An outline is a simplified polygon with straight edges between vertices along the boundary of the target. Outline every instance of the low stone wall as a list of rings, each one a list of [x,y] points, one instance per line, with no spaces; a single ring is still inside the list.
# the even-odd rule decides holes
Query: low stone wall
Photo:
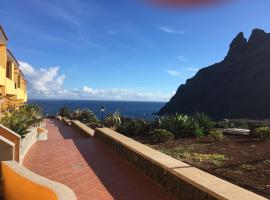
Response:
[[[77,120],[72,120],[71,125],[78,129],[80,131],[87,135],[87,136],[92,137],[94,136],[94,130],[90,128],[81,122]]]
[[[62,121],[62,117],[60,116],[56,116],[57,119],[61,121]]]
[[[14,152],[14,160],[19,162],[20,152],[20,148],[21,136],[4,126],[0,124],[0,135],[4,138],[13,143],[14,143],[15,147]]]
[[[71,124],[72,120],[66,118],[62,118],[62,122],[63,120],[69,127]]]
[[[5,138],[0,135],[0,161],[3,161],[14,160],[15,148],[15,144],[11,142]],[[0,177],[1,179],[1,175]]]
[[[1,164],[1,169],[3,177],[3,198],[6,200],[23,200],[21,199],[30,200],[75,200],[77,199],[73,191],[69,188],[61,183],[55,182],[40,176],[20,165],[16,162],[12,161],[2,161]]]
[[[164,188],[167,191],[172,194],[177,198],[183,200],[211,200],[215,199],[224,200],[266,200],[266,199],[256,194],[228,182],[180,161],[168,156],[149,147],[133,140],[125,136],[107,128],[101,128],[95,130],[95,137],[108,145],[118,153],[133,164],[140,170],[149,176],[154,181]]]
[[[37,127],[39,128],[30,128],[29,131],[31,131],[27,134],[25,136],[21,141],[20,145],[19,162],[22,163],[23,159],[27,153],[28,151],[35,142],[42,140],[47,140],[47,133],[48,131],[46,129],[42,128],[43,131],[41,131],[41,128]]]
[[[2,143],[1,148],[6,146],[10,143],[14,144],[13,151],[14,155],[10,156],[9,153],[10,154],[9,150],[7,151],[8,155],[5,156],[11,157],[13,158],[9,160],[14,160],[20,163],[24,160],[23,159],[27,152],[30,148],[36,141],[43,140],[47,140],[47,130],[43,128],[37,127],[39,128],[34,127],[29,129],[29,133],[25,135],[24,139],[19,135],[6,127],[2,125],[0,125],[0,136],[4,138],[5,139],[5,143],[6,144]],[[2,158],[5,155],[1,155]],[[4,154],[3,150],[1,153]],[[0,161],[2,160],[4,159],[0,159]]]
[[[44,128],[38,127],[37,126],[38,139],[39,141],[46,140],[47,140],[48,136],[48,130]]]

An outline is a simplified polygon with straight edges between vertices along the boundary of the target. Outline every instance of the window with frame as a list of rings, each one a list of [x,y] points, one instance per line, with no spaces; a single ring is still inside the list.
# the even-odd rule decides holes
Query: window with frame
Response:
[[[17,83],[18,81],[17,86],[19,88],[21,88],[21,77],[22,76],[18,75],[18,78]]]
[[[10,79],[12,79],[12,62],[11,61],[7,61],[6,72],[6,77]]]

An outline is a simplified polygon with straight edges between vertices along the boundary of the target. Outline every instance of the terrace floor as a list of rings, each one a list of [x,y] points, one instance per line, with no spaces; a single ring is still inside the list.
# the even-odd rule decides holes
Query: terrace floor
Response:
[[[64,184],[71,188],[75,193],[79,200],[108,200],[113,199],[122,200],[126,199],[133,200],[141,200],[145,199],[150,200],[168,200],[174,198],[164,191],[149,178],[123,158],[113,151],[107,146],[96,139],[92,138],[87,138],[80,134],[73,128],[59,121],[51,119],[46,119],[46,127],[48,130],[48,140],[35,143],[28,152],[23,163],[24,166],[40,175]]]

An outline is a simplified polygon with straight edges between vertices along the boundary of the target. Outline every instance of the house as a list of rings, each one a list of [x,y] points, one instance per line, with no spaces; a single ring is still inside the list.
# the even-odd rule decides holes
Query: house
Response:
[[[9,109],[14,108],[16,109],[22,105],[27,102],[27,82],[23,74],[19,68],[19,64],[15,57],[7,47],[8,39],[8,38],[0,24],[0,108],[1,112],[4,112]]]

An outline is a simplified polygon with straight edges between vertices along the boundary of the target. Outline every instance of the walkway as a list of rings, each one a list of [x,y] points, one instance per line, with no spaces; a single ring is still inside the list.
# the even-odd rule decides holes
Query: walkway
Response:
[[[90,138],[86,138],[78,133],[71,127],[64,125],[64,123],[54,120],[49,119],[46,121],[48,132],[48,141],[38,141],[29,151],[24,160],[24,166],[37,173],[52,180],[60,182],[68,186],[74,191],[77,196],[78,200],[108,200],[112,199],[123,200],[166,200],[173,199],[170,195],[165,192],[149,178],[138,170],[132,165],[113,151],[107,146],[96,139]]]

